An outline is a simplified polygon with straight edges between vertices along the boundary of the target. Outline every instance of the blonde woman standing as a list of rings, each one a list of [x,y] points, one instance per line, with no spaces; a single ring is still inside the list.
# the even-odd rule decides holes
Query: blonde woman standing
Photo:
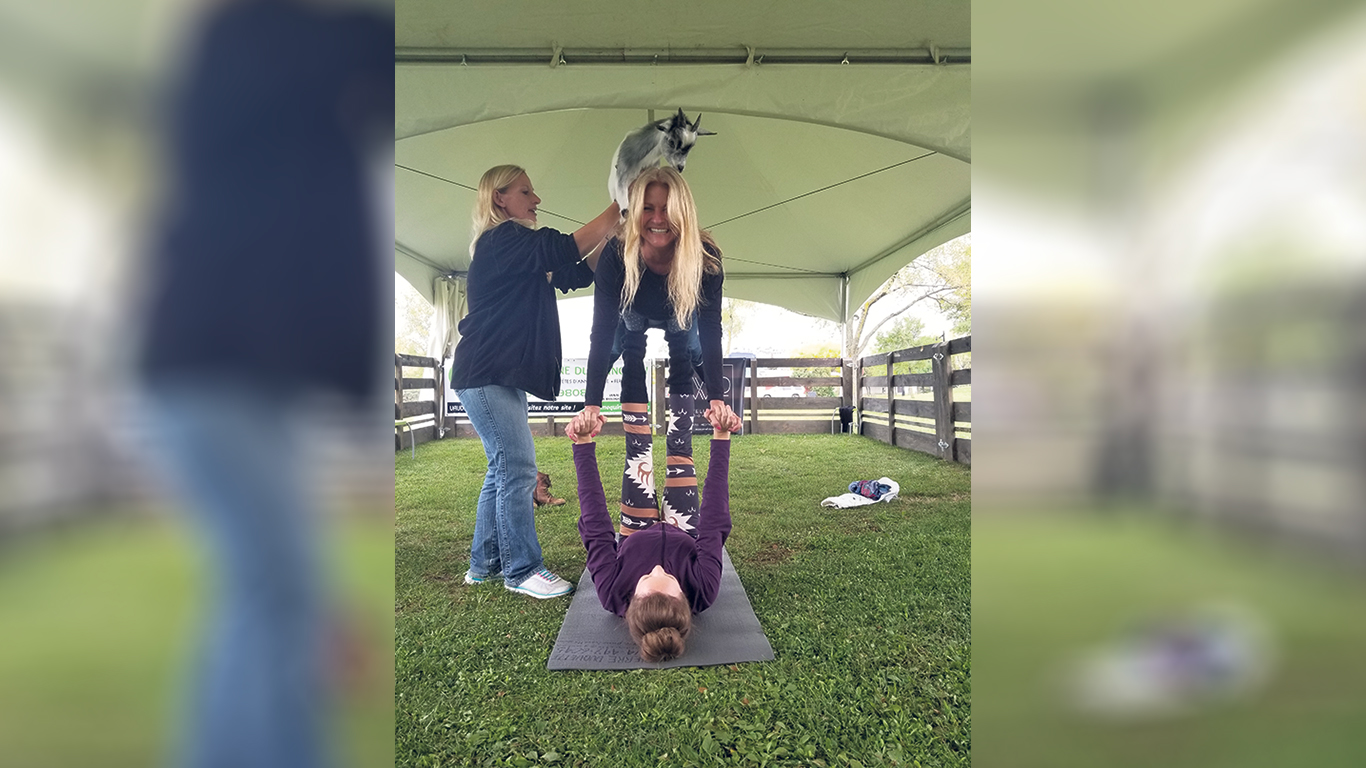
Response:
[[[484,446],[489,465],[479,498],[466,585],[501,576],[507,589],[543,599],[569,594],[574,586],[545,568],[534,525],[535,451],[528,423],[527,394],[552,401],[560,391],[561,343],[555,288],[566,292],[589,285],[593,281],[594,251],[616,224],[620,214],[615,203],[571,235],[537,226],[538,197],[524,168],[502,164],[487,171],[480,180],[473,218],[472,259],[467,281],[469,313],[458,326],[461,336],[454,355],[451,383]]]
[[[708,234],[699,229],[694,198],[683,176],[670,167],[647,169],[632,185],[623,236],[607,241],[595,274],[595,297],[584,413],[598,420],[607,372],[616,356],[613,341],[619,337],[623,363],[622,414],[628,449],[620,505],[622,537],[645,528],[662,518],[696,537],[698,498],[691,444],[694,405],[693,362],[688,347],[691,334],[699,335],[709,414],[722,405],[721,338],[721,303],[724,278],[720,250]],[[670,355],[669,394],[670,425],[666,438],[667,459],[663,510],[656,503],[650,429],[646,413],[648,399],[644,363],[647,328],[663,328]]]

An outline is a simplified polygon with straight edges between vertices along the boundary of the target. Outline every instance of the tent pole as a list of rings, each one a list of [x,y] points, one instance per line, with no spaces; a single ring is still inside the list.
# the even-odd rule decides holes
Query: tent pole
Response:
[[[601,48],[483,48],[395,47],[395,62],[401,64],[450,64],[464,66],[484,64],[534,64],[543,66],[553,55],[556,64],[639,64],[644,65],[677,64],[695,65],[717,64],[726,65],[747,64],[825,64],[829,65],[872,64],[945,66],[971,64],[971,48],[921,48],[857,49],[793,48],[760,49],[738,46],[733,48],[663,49]]]

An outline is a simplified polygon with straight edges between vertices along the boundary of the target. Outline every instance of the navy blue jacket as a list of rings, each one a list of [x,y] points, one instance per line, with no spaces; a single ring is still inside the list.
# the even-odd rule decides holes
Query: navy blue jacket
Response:
[[[550,229],[531,229],[512,221],[506,221],[480,235],[467,279],[469,313],[459,324],[460,339],[455,350],[451,380],[453,389],[498,385],[520,389],[544,400],[554,400],[559,393],[562,356],[559,320],[555,294],[557,288],[565,292],[593,284],[593,270],[581,259],[573,236]]]
[[[190,374],[259,385],[277,392],[320,388],[364,396],[379,385],[390,341],[381,334],[381,306],[391,270],[383,265],[392,233],[379,231],[381,198],[371,177],[382,151],[391,151],[393,139],[393,16],[371,11],[284,0],[221,3],[205,18],[167,106],[167,195],[151,244],[150,283],[140,366],[149,381]]]

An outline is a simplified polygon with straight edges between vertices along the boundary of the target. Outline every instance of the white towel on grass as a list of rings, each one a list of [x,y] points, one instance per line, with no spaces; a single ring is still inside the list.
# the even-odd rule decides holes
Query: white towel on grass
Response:
[[[848,508],[889,501],[898,496],[900,486],[894,481],[886,477],[881,477],[877,482],[890,486],[891,490],[884,494],[881,498],[876,500],[851,492],[827,498],[821,502],[821,507]]]

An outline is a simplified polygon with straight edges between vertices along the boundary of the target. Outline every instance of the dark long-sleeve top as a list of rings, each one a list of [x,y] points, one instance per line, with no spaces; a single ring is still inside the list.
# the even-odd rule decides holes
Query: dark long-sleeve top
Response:
[[[374,280],[384,257],[375,214],[380,194],[366,174],[380,152],[393,147],[393,14],[306,2],[217,2],[205,18],[165,105],[167,192],[149,241],[149,293],[137,368],[148,382],[189,375],[267,386],[272,390],[328,389],[361,396],[374,392],[392,348],[380,332],[380,301]]]
[[[587,552],[587,565],[602,606],[619,616],[624,616],[640,579],[658,565],[678,580],[695,614],[699,613],[715,602],[722,576],[722,550],[732,526],[729,508],[728,477],[730,441],[712,439],[709,466],[700,509],[699,535],[697,539],[671,525],[659,523],[616,541],[596,460],[595,443],[584,443],[573,445],[581,510],[579,531]]]
[[[593,280],[595,289],[593,325],[591,331],[585,401],[587,405],[601,405],[607,376],[611,362],[609,358],[620,318],[622,293],[624,281],[623,242],[618,238],[613,238],[604,246]],[[723,399],[721,306],[724,271],[703,275],[697,320],[702,352],[705,384],[709,400]],[[666,325],[675,312],[668,295],[667,276],[659,275],[645,268],[631,307],[646,318]],[[710,255],[717,253],[706,243],[702,246]],[[689,365],[688,361],[670,361],[674,365],[680,364]]]
[[[492,385],[516,388],[545,400],[552,400],[559,394],[562,357],[560,327],[554,289],[566,292],[592,284],[593,271],[581,258],[573,236],[549,228],[532,229],[512,221],[506,221],[483,233],[477,242],[467,279],[469,313],[458,326],[461,337],[455,350],[451,380],[454,390]]]

